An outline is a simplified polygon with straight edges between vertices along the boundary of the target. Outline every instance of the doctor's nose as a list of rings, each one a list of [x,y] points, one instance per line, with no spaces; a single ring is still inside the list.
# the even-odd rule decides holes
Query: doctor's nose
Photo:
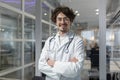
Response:
[[[67,21],[63,18],[61,21],[61,23],[65,23]]]

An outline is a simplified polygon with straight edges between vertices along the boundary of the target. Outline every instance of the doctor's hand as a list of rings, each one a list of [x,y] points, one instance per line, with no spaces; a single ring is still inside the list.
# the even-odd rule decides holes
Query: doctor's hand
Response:
[[[48,65],[52,67],[54,66],[55,62],[55,60],[49,59],[48,58],[47,63]]]
[[[78,59],[74,57],[72,58],[68,61],[73,62],[75,63],[78,62]]]

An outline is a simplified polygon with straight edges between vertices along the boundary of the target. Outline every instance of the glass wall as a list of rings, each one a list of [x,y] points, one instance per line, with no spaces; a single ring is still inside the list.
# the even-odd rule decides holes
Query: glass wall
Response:
[[[43,48],[45,41],[49,36],[53,36],[54,33],[56,33],[57,30],[55,29],[56,26],[55,25],[51,20],[51,11],[52,11],[53,7],[50,6],[52,2],[53,3],[55,1],[49,2],[49,0],[45,0],[46,2],[43,1],[43,3],[42,3],[42,48]],[[52,5],[52,6],[55,6],[55,5]],[[46,2],[48,3],[47,5]],[[49,4],[49,5],[48,5]]]
[[[2,2],[8,5],[21,10],[22,9],[22,5],[20,4],[22,4],[22,0],[0,0],[0,2]]]
[[[107,24],[106,39],[106,50],[107,64],[106,62],[107,66],[107,75],[108,73],[110,77],[108,78],[110,79],[111,76],[111,80],[119,80],[120,78],[120,12],[119,14],[120,8],[119,9],[120,5],[120,0],[116,0],[115,2],[111,0],[107,2],[110,4],[106,6],[110,7],[107,9]],[[110,14],[112,15],[109,15]]]
[[[35,31],[34,33],[35,29],[35,20],[25,16],[24,31],[24,38],[26,39],[30,39],[34,40],[34,35]]]
[[[23,73],[25,73],[24,78],[24,80],[32,80],[33,77],[35,73],[34,71],[35,71],[33,67],[34,66],[29,66],[31,67],[25,68],[25,72]]]
[[[57,26],[51,26],[51,35],[54,35],[57,31]]]
[[[24,4],[25,8],[25,12],[29,13],[30,14],[35,15],[35,11],[36,13],[35,8],[35,4],[36,0],[24,0],[25,2],[24,1],[25,5]]]
[[[0,7],[0,11],[1,9],[2,11],[0,15],[0,21],[1,19],[0,23],[1,27],[0,25],[0,70],[3,70],[11,68],[18,67],[22,65],[21,60],[22,56],[21,58],[22,53],[21,55],[22,51],[22,46],[21,44],[22,42],[14,39],[22,39],[22,30],[21,23],[22,25],[21,21],[22,23],[21,19],[21,15],[18,13],[13,12],[7,9]],[[8,14],[9,13],[11,14]]]
[[[120,63],[120,28],[118,27],[117,29],[115,25],[114,24],[113,28],[108,28],[106,32],[106,50],[107,64],[106,62],[107,68],[107,72],[111,77],[112,78],[120,76],[118,75],[120,72],[120,67],[119,69]],[[118,79],[116,78],[115,78],[116,80]]]
[[[0,80],[14,80],[12,79],[21,80],[32,80],[32,78],[35,74],[35,68],[34,64],[35,60],[35,23],[35,15],[36,11],[35,10],[36,0],[0,0]],[[56,29],[54,29],[55,25],[52,23],[50,19],[51,11],[53,8],[53,6],[57,6],[57,3],[52,6],[53,5],[49,4],[49,1],[44,2],[43,0],[41,10],[42,8],[42,33],[43,33],[42,37],[43,43],[52,33],[56,32]],[[41,45],[44,46],[44,45],[45,44]]]
[[[12,72],[3,76],[0,77],[1,80],[22,80],[22,71],[21,70],[17,70],[17,71]]]
[[[49,28],[50,28],[48,24],[43,23],[42,26],[42,34],[43,32],[42,37],[43,35],[42,40],[46,40],[49,36]]]
[[[35,7],[35,0],[28,1],[26,0],[23,2],[24,4],[21,2],[25,0],[1,0],[0,1],[0,80],[14,80],[12,79],[19,80],[31,80],[35,73],[34,72],[35,53],[35,41],[34,37],[35,29],[35,16],[31,14],[34,14],[29,12],[33,12],[32,11],[28,9],[29,6],[28,6],[24,8],[23,9],[24,5],[34,4],[30,7]],[[33,10],[33,8],[31,9]],[[25,13],[27,14],[24,14]]]
[[[0,33],[0,38],[5,39],[21,39],[22,37],[22,28],[21,23],[22,25],[21,17],[22,15],[18,13],[13,12],[10,10],[0,7],[0,10],[3,12],[0,12],[0,19],[1,17],[0,26],[1,24],[0,29],[1,30],[0,32],[1,34]]]
[[[56,7],[60,5],[60,3],[58,3],[62,0],[53,0],[55,1],[49,0],[44,0],[50,3],[53,7]]]
[[[29,42],[25,41],[27,42],[24,42],[24,64],[26,64],[34,62],[35,58],[35,43],[33,42],[27,41]]]
[[[81,73],[82,79],[85,80],[99,80],[99,42],[98,38],[99,34],[99,29],[93,28],[94,29],[90,29],[86,30],[88,29],[83,30],[79,33],[83,39],[84,44],[85,48],[85,59],[83,69]]]
[[[22,58],[21,54],[22,52],[21,48],[22,48],[21,42],[17,41],[0,41],[0,71],[13,68],[18,67],[19,67],[23,64],[21,62]]]
[[[44,3],[42,3],[42,19],[49,22],[50,20],[50,8]]]

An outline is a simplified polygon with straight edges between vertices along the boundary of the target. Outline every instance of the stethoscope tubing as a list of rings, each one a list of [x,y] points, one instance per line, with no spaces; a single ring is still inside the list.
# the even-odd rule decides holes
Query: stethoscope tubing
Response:
[[[68,49],[71,43],[72,42],[75,35],[74,34],[72,38],[69,38],[69,42],[68,43],[64,49],[65,49],[65,53],[69,53],[69,49]],[[50,49],[50,44],[52,40],[55,40],[55,34],[49,41],[49,51]],[[55,42],[54,42],[52,50],[54,48],[55,44]]]

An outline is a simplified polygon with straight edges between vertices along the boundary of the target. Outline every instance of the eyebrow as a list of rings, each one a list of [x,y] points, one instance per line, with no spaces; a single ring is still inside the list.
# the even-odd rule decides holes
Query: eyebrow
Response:
[[[70,19],[67,17],[63,17],[63,19]],[[62,17],[57,17],[57,19],[62,19]]]

